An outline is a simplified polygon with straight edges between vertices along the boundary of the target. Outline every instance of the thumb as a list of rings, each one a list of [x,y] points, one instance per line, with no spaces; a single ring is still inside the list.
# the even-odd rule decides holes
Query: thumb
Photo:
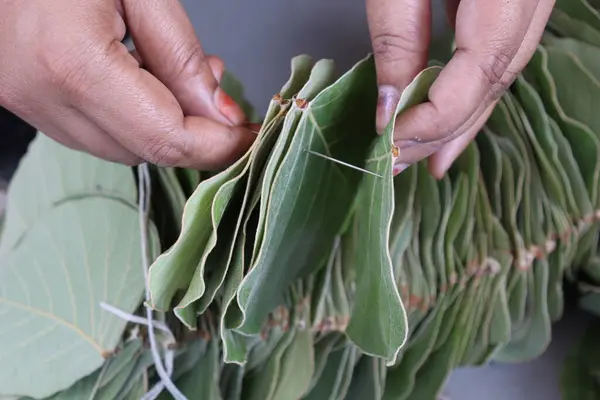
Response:
[[[430,41],[431,9],[429,0],[367,0],[367,15],[377,73],[379,89],[379,99],[377,107],[377,118],[376,123],[377,131],[381,133],[392,117],[400,97],[400,94],[410,82],[427,65],[428,50]]]
[[[154,0],[150,1],[122,0],[124,13],[134,42],[146,68],[171,90],[186,115],[203,116],[228,125],[239,125],[245,121],[245,116],[241,108],[221,89],[213,72],[214,64],[211,66],[210,58],[205,55],[204,50],[184,9],[178,0]]]

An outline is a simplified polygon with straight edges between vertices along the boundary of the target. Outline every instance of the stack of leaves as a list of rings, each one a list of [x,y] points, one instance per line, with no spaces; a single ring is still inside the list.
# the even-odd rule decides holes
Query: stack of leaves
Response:
[[[161,386],[149,345],[147,327],[127,315],[143,315],[147,306],[155,312],[160,354],[177,388],[189,399],[436,399],[453,368],[490,362],[524,362],[539,356],[551,342],[551,324],[564,315],[564,280],[577,285],[583,308],[600,313],[600,258],[598,251],[600,208],[600,115],[593,106],[600,95],[600,32],[598,3],[558,0],[547,31],[531,62],[502,98],[484,128],[443,179],[435,181],[422,161],[393,178],[391,169],[399,150],[393,145],[393,120],[381,136],[374,133],[377,90],[374,62],[370,55],[338,78],[332,61],[299,56],[292,59],[290,79],[271,100],[256,141],[245,155],[226,170],[214,173],[175,168],[151,167],[152,193],[149,226],[149,299],[145,302],[135,171],[63,148],[41,134],[35,139],[11,183],[0,249],[0,312],[5,320],[0,335],[0,399],[125,399],[154,398]],[[578,364],[564,376],[565,399],[600,397],[591,363],[582,361],[580,349],[568,362]],[[421,72],[403,93],[396,114],[424,101],[441,68],[435,64]],[[238,81],[227,75],[225,87],[253,115]],[[172,398],[166,390],[159,397]]]

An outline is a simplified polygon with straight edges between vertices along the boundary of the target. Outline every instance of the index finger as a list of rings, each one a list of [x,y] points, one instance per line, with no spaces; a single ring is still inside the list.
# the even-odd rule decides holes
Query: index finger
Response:
[[[186,116],[174,95],[166,86],[150,73],[140,68],[125,46],[116,39],[106,36],[102,41],[85,47],[86,53],[80,55],[79,59],[86,60],[71,66],[61,74],[69,77],[63,85],[66,97],[73,105],[131,152],[143,159],[153,164],[204,169],[217,169],[231,164],[247,150],[257,136],[244,127],[225,125],[205,117]]]
[[[428,101],[409,110],[398,118],[395,134],[395,141],[400,148],[415,147],[438,141],[446,142],[467,131],[478,119],[485,110],[512,82],[519,72],[507,70],[513,58],[519,49],[527,31],[537,6],[537,1],[514,1],[491,0],[487,1],[460,1],[456,19],[456,51],[431,88]]]
[[[220,87],[208,63],[208,59],[183,6],[179,0],[120,0],[128,27],[146,68],[164,84],[168,87],[180,104],[185,114],[208,117],[221,123],[237,125],[243,122],[246,117],[241,109]]]
[[[430,23],[431,15],[430,0],[367,0],[366,5],[369,29],[371,38],[379,88],[379,97],[376,115],[376,127],[378,132],[382,132],[390,120],[400,98],[400,94],[415,76],[426,66],[427,56],[430,40]]]

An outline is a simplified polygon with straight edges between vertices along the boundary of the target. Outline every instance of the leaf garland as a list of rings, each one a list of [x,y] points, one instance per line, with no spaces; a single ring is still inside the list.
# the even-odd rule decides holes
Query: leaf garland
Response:
[[[304,54],[292,59],[290,79],[272,99],[254,145],[233,166],[215,173],[174,168],[152,168],[153,184],[151,238],[150,303],[141,305],[143,288],[135,182],[131,169],[68,150],[39,134],[22,162],[9,190],[7,211],[0,248],[0,311],[9,323],[0,332],[0,353],[7,361],[0,365],[0,398],[138,398],[158,381],[143,329],[99,308],[103,301],[132,314],[150,306],[177,337],[172,380],[188,398],[227,399],[436,399],[454,368],[493,362],[525,362],[542,355],[552,339],[551,324],[564,316],[567,284],[575,287],[582,308],[599,316],[600,120],[594,105],[600,94],[600,14],[597,1],[557,1],[543,39],[527,67],[501,99],[485,126],[441,180],[433,179],[422,161],[393,178],[391,169],[398,150],[393,144],[394,120],[381,136],[375,133],[376,77],[373,57],[368,56],[338,78],[332,60],[314,60]],[[594,378],[592,329],[566,362],[561,386],[564,398],[598,397]],[[421,72],[403,93],[395,115],[424,101],[443,66],[437,63]],[[222,85],[257,120],[239,82],[228,74]]]

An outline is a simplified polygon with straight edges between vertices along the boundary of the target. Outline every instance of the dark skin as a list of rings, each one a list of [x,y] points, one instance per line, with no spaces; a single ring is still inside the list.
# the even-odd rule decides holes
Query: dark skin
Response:
[[[133,166],[145,161],[159,165],[211,169],[221,168],[232,163],[246,151],[256,137],[240,107],[218,87],[225,66],[219,58],[206,55],[179,0],[62,0],[26,2],[19,0],[0,0],[0,104],[51,137],[67,146],[109,160]],[[554,0],[447,0],[448,17],[455,29],[457,50],[430,91],[430,101],[406,112],[398,120],[394,139],[400,148],[395,173],[428,156],[432,175],[440,178],[485,122],[498,98],[530,60],[554,5]],[[365,0],[380,88],[377,116],[378,131],[387,123],[403,88],[426,66],[430,35],[430,4],[428,0]],[[132,55],[122,43],[127,27],[139,52]]]

